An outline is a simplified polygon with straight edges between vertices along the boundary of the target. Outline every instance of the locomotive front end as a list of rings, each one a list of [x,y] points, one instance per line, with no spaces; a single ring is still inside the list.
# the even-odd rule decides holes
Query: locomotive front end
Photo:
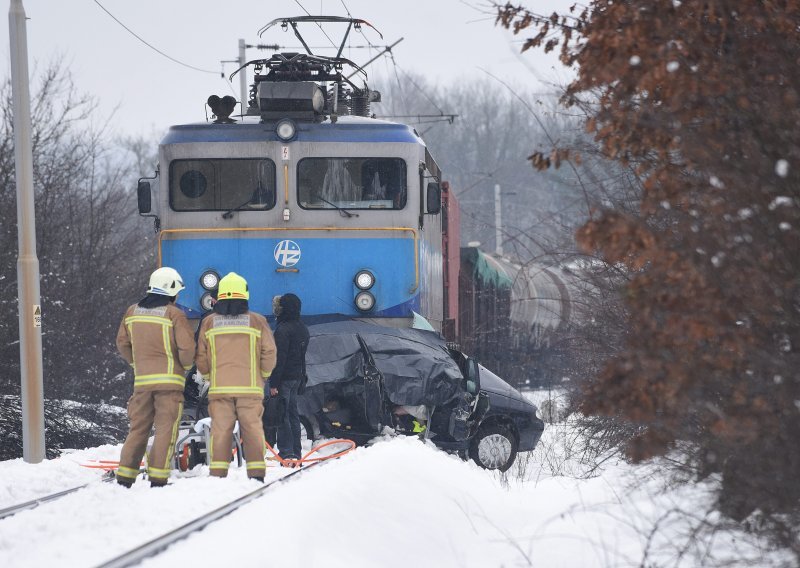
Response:
[[[159,147],[160,170],[155,178],[141,181],[158,190],[155,201],[159,224],[158,241],[159,264],[175,267],[184,277],[186,289],[178,300],[189,316],[197,318],[213,307],[218,279],[231,270],[244,276],[250,284],[251,309],[270,315],[272,296],[292,292],[303,298],[304,315],[334,314],[385,319],[390,326],[408,327],[415,313],[421,313],[437,327],[441,326],[441,232],[436,215],[425,217],[430,205],[438,200],[438,170],[417,133],[408,126],[352,113],[369,111],[369,101],[380,98],[366,87],[345,89],[346,83],[334,59],[328,69],[319,59],[282,53],[260,63],[247,111],[232,119],[224,98],[208,98],[216,121],[172,127]]]

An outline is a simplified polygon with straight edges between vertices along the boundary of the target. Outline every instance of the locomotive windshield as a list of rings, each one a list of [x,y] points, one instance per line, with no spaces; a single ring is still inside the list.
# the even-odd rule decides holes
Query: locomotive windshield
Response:
[[[404,160],[397,158],[305,158],[298,163],[298,202],[303,209],[331,209],[336,208],[359,209],[404,209],[407,200],[406,165]]]
[[[170,206],[174,211],[227,211],[232,209],[245,210],[267,210],[275,207],[275,163],[267,159],[196,159],[172,161],[169,168]]]

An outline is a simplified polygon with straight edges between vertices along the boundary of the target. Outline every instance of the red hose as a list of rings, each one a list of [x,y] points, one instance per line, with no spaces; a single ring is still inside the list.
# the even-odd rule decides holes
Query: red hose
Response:
[[[356,442],[346,439],[333,439],[325,442],[314,447],[299,459],[284,459],[277,453],[269,443],[265,441],[265,446],[283,466],[290,467],[299,467],[304,463],[308,463],[317,462],[340,457],[345,455],[356,448]],[[333,454],[320,457],[309,457],[323,448],[336,444],[348,444],[347,448]]]

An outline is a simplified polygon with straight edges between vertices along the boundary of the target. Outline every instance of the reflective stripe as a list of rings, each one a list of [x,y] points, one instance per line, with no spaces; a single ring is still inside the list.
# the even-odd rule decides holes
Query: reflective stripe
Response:
[[[210,469],[223,469],[227,470],[229,467],[229,462],[213,461],[210,464]]]
[[[125,324],[128,331],[128,338],[131,344],[131,353],[132,361],[131,365],[133,368],[135,374],[135,364],[136,358],[135,351],[135,347],[133,343],[133,328],[132,323],[128,323],[126,319]]]
[[[257,386],[255,387],[246,386],[248,387],[230,386],[222,386],[220,387],[211,387],[209,390],[209,394],[229,394],[233,395],[242,394],[255,394],[263,397],[264,389]]]
[[[117,470],[117,475],[123,477],[134,479],[139,475],[139,469],[135,469],[123,466],[119,466]]]
[[[266,372],[262,371],[262,378],[266,379],[265,380],[270,378],[271,375],[271,371]]]
[[[152,467],[148,466],[147,470],[148,474],[151,478],[156,478],[165,479],[169,477],[170,469],[165,469]]]
[[[228,334],[243,334],[254,335],[260,338],[261,336],[261,331],[254,328],[242,326],[232,326],[228,327],[213,328],[207,331],[205,335],[210,339],[213,335]]]
[[[213,337],[209,336],[208,338],[210,346],[211,358],[211,374],[210,387],[209,392],[214,391],[216,384],[216,350],[215,341]]]
[[[257,373],[256,350],[256,336],[252,335],[250,337],[250,343],[249,347],[250,351],[250,374],[251,376],[250,385],[252,388],[256,388],[258,375]]]
[[[256,469],[265,469],[266,465],[264,461],[262,460],[261,462],[251,463],[253,464],[248,463],[247,466],[247,470]]]
[[[183,400],[179,404],[177,416],[176,420],[174,423],[170,442],[165,463],[165,467],[169,467],[170,462],[174,453],[175,445],[177,438],[178,432],[178,428],[182,417],[183,411]]]
[[[156,316],[130,316],[125,319],[125,324],[128,325],[138,322],[145,323],[152,323],[166,326],[173,327],[173,322],[169,318]]]
[[[164,325],[162,329],[162,334],[164,345],[164,351],[166,355],[167,359],[167,375],[174,375],[174,362],[172,352],[170,339],[170,335],[169,331],[171,326]]]
[[[174,374],[169,375],[161,374],[151,374],[149,375],[139,375],[134,377],[134,386],[140,386],[164,384],[174,384],[182,387],[185,386],[185,377]]]

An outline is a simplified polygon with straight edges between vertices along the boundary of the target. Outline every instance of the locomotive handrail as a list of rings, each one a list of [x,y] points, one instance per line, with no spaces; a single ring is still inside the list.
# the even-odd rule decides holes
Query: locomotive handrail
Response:
[[[378,231],[409,232],[413,235],[414,251],[414,284],[409,292],[413,293],[419,288],[419,238],[417,229],[409,227],[353,227],[349,228],[329,227],[248,227],[242,228],[225,227],[221,228],[186,228],[162,229],[158,235],[158,267],[162,262],[162,243],[165,234],[192,233],[235,232],[241,232],[312,231]]]

